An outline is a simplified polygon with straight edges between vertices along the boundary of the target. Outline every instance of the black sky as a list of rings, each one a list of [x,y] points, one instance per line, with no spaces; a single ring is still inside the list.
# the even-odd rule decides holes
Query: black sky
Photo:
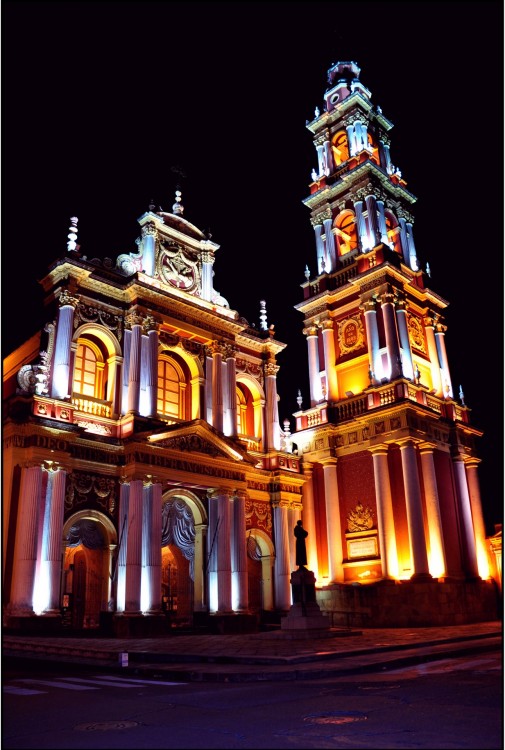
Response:
[[[78,216],[81,251],[90,258],[116,258],[119,253],[136,252],[137,222],[151,200],[170,211],[177,182],[181,185],[186,218],[204,230],[220,245],[215,266],[215,287],[241,315],[258,325],[260,300],[266,300],[268,321],[288,347],[279,357],[280,419],[292,417],[299,387],[308,407],[308,373],[301,315],[293,308],[300,300],[305,264],[315,274],[315,247],[308,209],[302,205],[317,158],[305,121],[313,119],[315,106],[322,108],[327,69],[338,60],[356,60],[374,102],[392,122],[391,157],[419,202],[413,206],[415,239],[420,265],[430,264],[432,288],[448,301],[446,342],[455,393],[461,383],[474,425],[483,429],[481,481],[488,532],[501,520],[503,501],[503,15],[501,2],[146,2],[2,2],[2,330],[4,357],[44,323],[38,282],[51,262],[65,253],[70,216]]]

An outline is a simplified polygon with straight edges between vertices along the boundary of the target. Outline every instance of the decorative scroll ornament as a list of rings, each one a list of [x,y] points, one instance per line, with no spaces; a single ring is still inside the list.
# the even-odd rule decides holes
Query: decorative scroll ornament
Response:
[[[418,318],[412,315],[409,315],[407,324],[408,326],[408,332],[410,341],[412,346],[421,351],[426,353],[425,343],[422,325]]]
[[[362,321],[360,316],[354,316],[338,322],[338,341],[341,354],[346,354],[364,347],[365,343],[365,333]]]
[[[73,297],[67,289],[63,289],[59,297],[58,301],[60,306],[71,306],[75,308],[79,302],[79,297]]]
[[[355,507],[355,509],[350,511],[347,517],[348,523],[348,531],[352,532],[361,531],[365,531],[373,528],[373,511],[368,507],[365,508],[360,502]]]
[[[194,519],[191,511],[184,501],[180,500],[176,500],[167,502],[162,506],[162,525],[161,546],[176,545],[189,562],[189,576],[194,582],[194,571],[195,539],[196,535]]]
[[[86,474],[79,472],[74,472],[71,474],[67,475],[67,482],[65,500],[65,508],[70,509],[85,503],[88,505],[91,503],[102,507],[111,514],[113,513],[116,505],[115,488],[115,480],[110,478],[97,475]]]
[[[79,327],[79,321],[87,323],[95,323],[103,326],[116,333],[117,340],[121,341],[123,324],[122,316],[113,314],[105,310],[95,306],[87,305],[83,303],[79,303],[76,308],[74,320],[74,328]]]

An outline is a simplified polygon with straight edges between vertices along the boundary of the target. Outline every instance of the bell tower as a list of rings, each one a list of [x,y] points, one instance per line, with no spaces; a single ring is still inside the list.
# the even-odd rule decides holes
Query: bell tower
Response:
[[[310,479],[304,487],[304,526],[308,531],[308,568],[317,572],[317,585],[411,581],[477,580],[488,577],[485,532],[477,474],[475,443],[482,433],[470,424],[470,411],[462,399],[456,402],[445,344],[446,326],[443,315],[448,303],[432,288],[428,263],[421,269],[413,233],[415,197],[390,155],[392,125],[360,79],[360,69],[355,62],[338,62],[330,67],[322,112],[316,107],[314,120],[307,123],[318,156],[305,202],[315,234],[315,273],[306,267],[303,300],[295,307],[303,316],[303,331],[307,341],[310,401],[295,414],[297,432],[292,436]]]

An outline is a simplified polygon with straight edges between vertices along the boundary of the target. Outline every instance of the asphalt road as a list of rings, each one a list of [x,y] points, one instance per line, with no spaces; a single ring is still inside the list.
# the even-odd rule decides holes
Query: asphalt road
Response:
[[[501,650],[473,656],[441,660],[381,673],[292,682],[214,683],[177,683],[162,679],[134,677],[103,669],[8,662],[3,666],[2,729],[2,749],[25,748],[49,749],[156,748],[268,748],[272,749],[323,748],[437,748],[470,748],[503,748],[503,678]]]

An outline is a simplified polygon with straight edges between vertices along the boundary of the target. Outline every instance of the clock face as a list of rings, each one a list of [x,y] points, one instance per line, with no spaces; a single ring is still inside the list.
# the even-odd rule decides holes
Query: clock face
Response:
[[[160,271],[165,282],[179,289],[187,291],[191,289],[195,286],[195,271],[185,260],[183,256],[179,253],[172,255],[164,253],[161,260]]]

